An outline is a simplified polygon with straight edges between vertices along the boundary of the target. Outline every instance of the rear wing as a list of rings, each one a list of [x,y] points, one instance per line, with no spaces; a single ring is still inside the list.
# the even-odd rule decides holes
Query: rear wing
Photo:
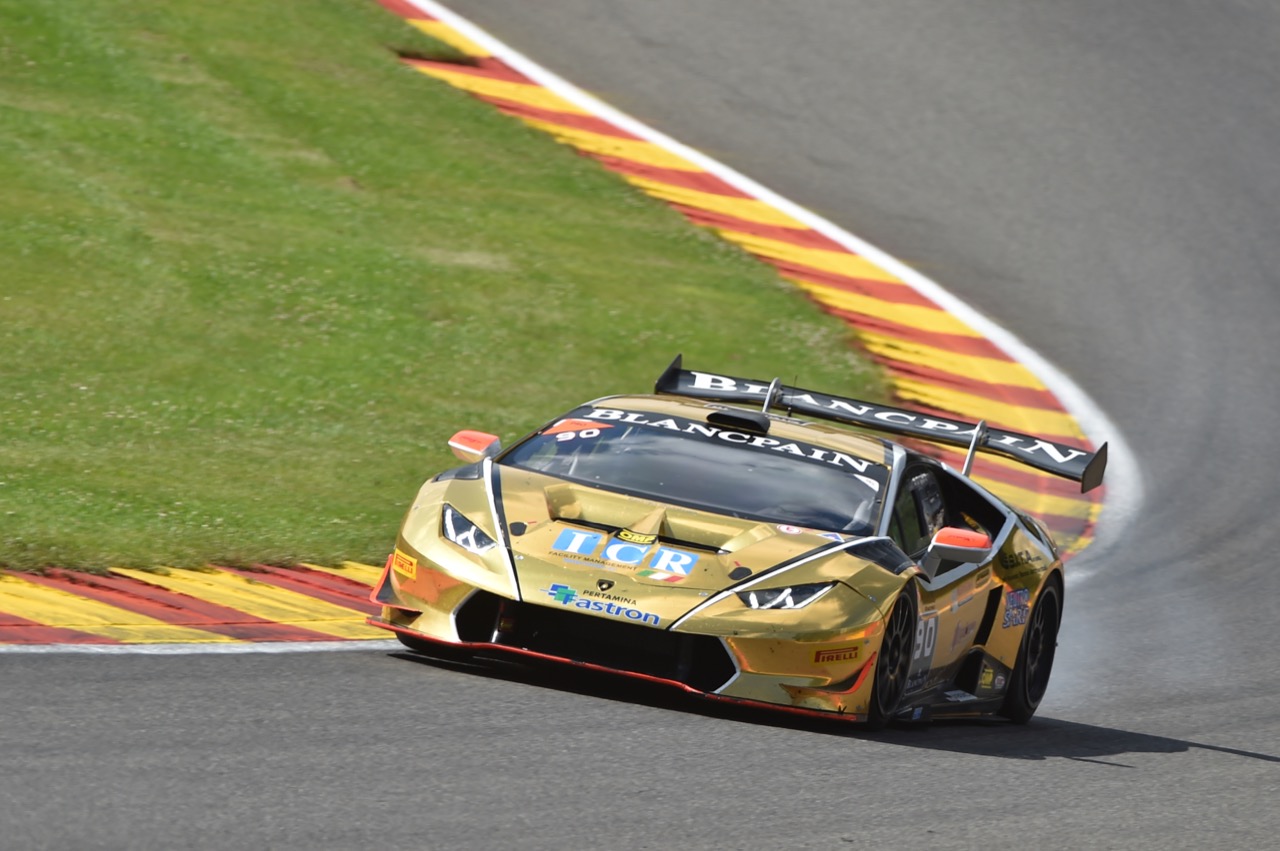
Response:
[[[655,384],[655,393],[693,397],[712,401],[758,404],[765,413],[773,406],[809,416],[885,432],[916,437],[935,442],[966,447],[970,450],[964,471],[967,475],[975,451],[984,451],[1003,456],[1043,471],[1079,482],[1084,493],[1102,484],[1107,458],[1107,444],[1093,452],[1019,433],[990,428],[984,423],[973,423],[928,415],[909,410],[782,385],[779,379],[763,382],[704,372],[682,369],[682,355],[678,355]]]

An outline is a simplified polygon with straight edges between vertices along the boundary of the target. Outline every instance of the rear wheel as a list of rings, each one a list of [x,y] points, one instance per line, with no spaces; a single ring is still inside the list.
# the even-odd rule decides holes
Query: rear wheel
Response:
[[[1061,591],[1055,578],[1043,588],[1027,623],[1008,691],[1000,714],[1017,723],[1026,724],[1035,713],[1047,689],[1055,654],[1062,609]]]
[[[908,587],[899,598],[886,623],[885,632],[876,664],[875,679],[871,696],[867,725],[873,729],[882,728],[896,712],[904,694],[910,667],[915,629],[915,607]]]

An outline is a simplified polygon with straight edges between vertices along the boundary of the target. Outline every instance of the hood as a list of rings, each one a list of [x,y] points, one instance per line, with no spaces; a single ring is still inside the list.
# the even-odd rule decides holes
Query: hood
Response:
[[[523,599],[577,607],[659,626],[667,625],[715,593],[780,564],[849,538],[835,533],[721,515],[566,482],[524,471],[504,469],[501,475],[501,506]],[[846,556],[815,561],[816,575],[845,580],[861,566]]]

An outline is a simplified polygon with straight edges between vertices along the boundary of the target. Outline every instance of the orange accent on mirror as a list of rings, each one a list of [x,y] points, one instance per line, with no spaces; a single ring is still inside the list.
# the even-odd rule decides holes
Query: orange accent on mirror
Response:
[[[979,549],[985,549],[990,547],[992,542],[989,536],[984,533],[958,527],[944,527],[935,535],[935,543],[944,544],[949,546]]]
[[[464,461],[474,461],[483,456],[485,450],[499,440],[498,436],[483,432],[472,430],[463,430],[458,432],[450,438],[449,445],[455,456]]]

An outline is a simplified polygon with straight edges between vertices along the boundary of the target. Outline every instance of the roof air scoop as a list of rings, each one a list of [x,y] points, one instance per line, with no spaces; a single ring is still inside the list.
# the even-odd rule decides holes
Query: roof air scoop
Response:
[[[717,410],[707,415],[707,423],[739,431],[758,434],[768,434],[771,422],[768,416],[761,412],[738,410]]]

